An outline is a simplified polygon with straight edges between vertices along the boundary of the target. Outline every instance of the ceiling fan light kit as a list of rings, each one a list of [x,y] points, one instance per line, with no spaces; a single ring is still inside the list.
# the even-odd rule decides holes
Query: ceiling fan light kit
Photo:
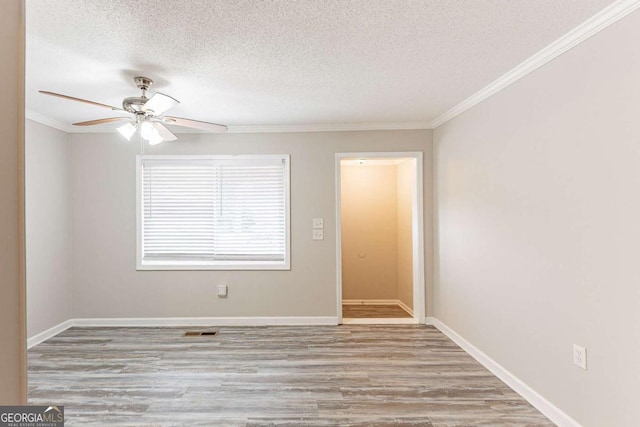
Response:
[[[153,81],[146,77],[135,77],[134,82],[142,92],[141,96],[125,98],[122,103],[122,108],[48,91],[38,91],[43,94],[111,109],[112,110],[130,114],[134,117],[116,117],[73,123],[74,126],[90,126],[121,121],[129,121],[125,125],[118,127],[117,131],[129,141],[136,135],[151,145],[155,145],[165,141],[178,140],[177,136],[162,123],[172,125],[198,129],[210,132],[226,132],[227,126],[218,124],[183,118],[163,116],[165,112],[179,103],[174,97],[157,92],[148,99],[147,92]]]
[[[129,141],[133,138],[134,135],[138,135],[143,139],[149,143],[149,145],[156,145],[164,141],[172,140],[176,140],[177,138],[174,134],[159,123],[143,119],[140,123],[128,123],[117,128],[117,131]]]
[[[131,139],[137,128],[134,124],[130,123],[128,123],[124,125],[117,128],[117,131],[128,140],[132,140]]]
[[[155,145],[160,143],[165,140],[154,126],[157,123],[152,123],[145,120],[139,125],[141,137],[145,140],[151,145]],[[174,140],[178,138],[174,136]]]

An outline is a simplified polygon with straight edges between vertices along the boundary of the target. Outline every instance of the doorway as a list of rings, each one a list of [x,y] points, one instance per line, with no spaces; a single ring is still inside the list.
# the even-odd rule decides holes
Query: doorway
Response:
[[[379,152],[375,153],[336,153],[337,309],[339,324],[378,324],[425,323],[423,219],[423,193],[422,152]]]

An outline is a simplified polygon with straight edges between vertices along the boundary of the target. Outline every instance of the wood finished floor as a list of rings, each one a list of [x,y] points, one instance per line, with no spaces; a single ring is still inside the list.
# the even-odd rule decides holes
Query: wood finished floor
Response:
[[[366,305],[362,304],[354,305],[347,305],[343,304],[342,308],[343,310],[343,318],[411,318],[412,316],[401,307],[398,305]]]
[[[449,427],[476,426],[553,426],[551,422],[436,329],[429,326],[407,325],[351,325],[311,327],[220,327],[215,337],[183,337],[185,328],[72,328],[29,350],[29,404],[64,405],[68,426],[350,426],[404,426]]]

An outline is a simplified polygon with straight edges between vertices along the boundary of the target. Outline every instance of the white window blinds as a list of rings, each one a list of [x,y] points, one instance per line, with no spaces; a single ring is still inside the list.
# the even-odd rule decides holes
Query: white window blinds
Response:
[[[232,157],[210,156],[189,157],[185,156],[146,156],[139,159],[139,234],[141,264],[153,265],[248,266],[285,266],[288,262],[288,156],[236,156]]]

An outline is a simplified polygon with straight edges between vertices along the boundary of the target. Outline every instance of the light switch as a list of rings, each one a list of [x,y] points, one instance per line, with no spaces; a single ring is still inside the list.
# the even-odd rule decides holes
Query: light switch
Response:
[[[217,287],[217,295],[220,297],[226,297],[227,295],[227,285],[225,284],[219,284]]]
[[[322,240],[324,239],[323,234],[323,230],[319,230],[315,229],[313,231],[313,240]]]
[[[313,229],[324,229],[323,218],[313,218]]]

